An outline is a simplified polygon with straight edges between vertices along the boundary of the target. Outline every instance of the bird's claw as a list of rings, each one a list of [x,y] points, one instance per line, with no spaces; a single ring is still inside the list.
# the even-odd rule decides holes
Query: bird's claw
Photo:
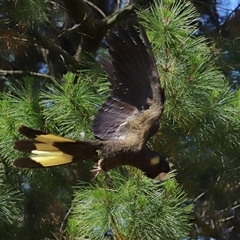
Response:
[[[99,166],[94,166],[94,168],[90,171],[95,174],[94,175],[94,177],[93,179],[94,181],[99,174],[100,173],[101,173],[105,176],[108,174],[100,167],[102,166],[97,165]]]
[[[101,158],[98,162],[97,166],[93,166],[95,167],[91,170],[92,174],[93,172],[94,174],[93,180],[95,180],[99,174],[100,173],[102,173],[104,176],[104,180],[107,184],[112,186],[112,180],[106,171],[102,169],[101,164],[102,160]]]

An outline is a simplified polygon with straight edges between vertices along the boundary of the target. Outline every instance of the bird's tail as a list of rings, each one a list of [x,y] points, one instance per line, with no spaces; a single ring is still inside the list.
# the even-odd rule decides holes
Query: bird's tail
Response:
[[[27,140],[19,140],[15,142],[14,149],[18,150],[23,152],[32,153],[32,155],[28,157],[24,157],[16,159],[13,163],[14,166],[21,168],[41,168],[61,165],[90,159],[97,160],[98,155],[97,150],[101,147],[102,143],[99,141],[77,141],[63,137],[50,134],[29,128],[25,126],[21,126],[18,131],[23,135],[29,139]]]

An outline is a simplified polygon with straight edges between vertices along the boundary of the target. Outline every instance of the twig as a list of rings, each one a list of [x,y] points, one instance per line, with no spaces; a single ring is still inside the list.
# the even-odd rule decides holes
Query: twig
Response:
[[[72,209],[72,207],[70,207],[65,216],[64,217],[64,218],[60,227],[60,231],[62,232],[64,224],[70,213]]]
[[[106,16],[104,12],[94,4],[88,1],[89,0],[84,0],[84,2],[85,2],[97,11],[105,18],[106,18]]]
[[[80,63],[72,56],[67,52],[64,50],[59,46],[55,44],[51,41],[48,40],[47,37],[46,37],[39,32],[38,31],[34,31],[34,36],[35,34],[36,38],[37,39],[33,40],[35,44],[36,44],[45,48],[53,51],[56,52],[63,57],[67,65],[71,65],[75,68],[73,69],[80,68]],[[36,40],[39,39],[41,40]]]
[[[110,26],[115,24],[116,21],[123,16],[125,16],[125,14],[132,13],[132,12],[136,6],[136,5],[137,4],[133,3],[129,5],[124,8],[116,10],[115,12],[104,19],[101,21],[106,25],[110,25]]]
[[[52,76],[45,74],[43,74],[35,72],[30,71],[18,70],[0,70],[0,76],[32,76],[44,78],[47,78],[51,80],[55,80],[54,79]]]

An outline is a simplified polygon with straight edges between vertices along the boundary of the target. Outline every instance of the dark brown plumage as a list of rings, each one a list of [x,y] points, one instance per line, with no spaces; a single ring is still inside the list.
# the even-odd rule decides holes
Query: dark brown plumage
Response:
[[[154,58],[151,49],[150,44],[143,28],[140,25],[139,32],[134,27],[129,25],[127,31],[118,26],[116,31],[110,31],[106,40],[109,46],[109,59],[100,59],[100,63],[108,75],[108,79],[111,84],[111,93],[96,115],[92,125],[92,129],[94,136],[99,139],[95,141],[77,141],[42,132],[23,126],[19,128],[19,132],[31,140],[22,140],[16,141],[14,148],[20,151],[27,152],[31,152],[36,155],[28,157],[16,159],[13,164],[17,167],[34,168],[55,166],[85,160],[92,159],[99,162],[96,171],[108,171],[116,167],[124,165],[130,165],[139,168],[149,177],[154,178],[163,172],[169,172],[169,166],[164,157],[146,147],[147,140],[158,131],[160,117],[163,111],[164,103],[164,92],[159,83],[159,79]]]

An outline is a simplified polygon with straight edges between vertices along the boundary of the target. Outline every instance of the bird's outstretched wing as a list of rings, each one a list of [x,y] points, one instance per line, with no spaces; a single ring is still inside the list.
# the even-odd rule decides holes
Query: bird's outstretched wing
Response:
[[[28,138],[28,140],[20,140],[15,142],[14,149],[24,152],[30,153],[34,154],[28,157],[18,158],[13,162],[14,166],[22,168],[41,168],[62,165],[85,160],[90,159],[98,159],[97,150],[101,147],[102,143],[98,141],[77,141],[63,137],[50,134],[29,128],[25,126],[21,126],[18,132]]]
[[[147,151],[144,145],[148,138],[155,134],[158,129],[158,125],[159,119],[163,110],[164,100],[164,92],[159,83],[159,79],[155,62],[148,39],[142,27],[137,29],[129,25],[126,31],[119,26],[116,31],[110,31],[107,41],[109,46],[109,52],[110,58],[107,60],[102,59],[101,62],[104,69],[108,74],[108,78],[111,84],[111,94],[96,115],[92,127],[94,135],[101,140],[111,140],[109,141],[77,141],[49,134],[21,126],[19,132],[31,140],[24,140],[16,141],[14,148],[20,151],[36,154],[29,157],[14,160],[14,165],[18,167],[34,168],[54,166],[89,159],[98,160],[98,151],[107,147],[104,151],[105,157],[109,160],[106,164],[109,169],[121,165],[119,163],[121,154],[125,154],[125,164],[135,166],[141,169],[152,178],[154,174],[149,174],[152,170],[148,168],[153,166],[156,172],[156,164],[150,161],[156,154],[152,152],[145,153]],[[137,162],[139,156],[134,156],[134,151],[140,147],[143,153],[145,154],[139,166],[131,161]],[[111,161],[116,154],[118,154],[118,159]],[[120,145],[119,139],[124,139]],[[161,168],[157,170],[162,172],[162,167],[158,164]],[[126,154],[126,148],[130,154]],[[136,149],[131,149],[136,146],[135,142],[137,145]]]
[[[159,77],[149,41],[143,28],[140,26],[138,30],[129,24],[126,30],[117,25],[117,31],[110,31],[106,40],[109,46],[109,59],[100,59],[100,62],[103,68],[108,74],[108,79],[111,84],[111,94],[96,115],[92,125],[94,136],[102,140],[108,140],[112,139],[116,140],[121,139],[125,139],[128,135],[132,133],[128,123],[134,124],[136,118],[136,124],[143,124],[142,120],[137,120],[140,118],[145,119],[149,118],[142,115],[146,114],[151,115],[151,110],[157,118],[157,122],[163,110],[164,100],[164,92],[159,83]],[[155,134],[158,129],[158,123],[153,121],[147,127],[151,133],[147,134],[147,138]]]

